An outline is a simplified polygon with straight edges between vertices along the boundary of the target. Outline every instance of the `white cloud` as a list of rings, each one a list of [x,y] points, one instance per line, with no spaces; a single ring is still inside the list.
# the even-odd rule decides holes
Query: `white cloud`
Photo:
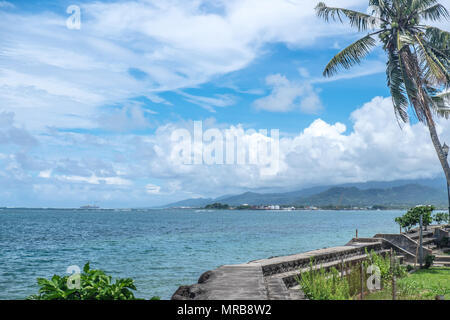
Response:
[[[38,177],[42,178],[46,178],[47,179],[51,177],[52,170],[46,170],[39,172]]]
[[[15,7],[14,4],[11,3],[7,1],[0,1],[0,8],[13,8]]]
[[[379,60],[365,60],[365,61],[349,70],[342,70],[336,75],[332,77],[327,78],[323,77],[315,78],[310,79],[310,83],[316,84],[319,83],[324,83],[357,78],[371,75],[379,73],[386,73],[386,63]]]
[[[145,140],[139,148],[155,150],[155,153],[143,155],[152,159],[147,169],[150,176],[167,181],[177,181],[182,192],[207,195],[218,195],[251,189],[272,188],[292,189],[316,185],[362,181],[408,179],[434,177],[441,174],[441,169],[426,127],[421,124],[406,125],[401,129],[396,121],[390,98],[377,97],[352,113],[351,118],[354,127],[348,128],[342,123],[331,124],[318,119],[296,136],[282,138],[280,144],[280,172],[275,176],[262,176],[260,165],[181,165],[170,156],[175,144],[169,138],[172,131],[180,126],[173,124],[160,127],[155,135]],[[438,120],[439,131],[443,140],[450,141],[450,130],[445,120]],[[251,141],[252,134],[248,133],[244,139]],[[184,127],[191,128],[192,124],[186,123]],[[146,170],[143,166],[139,172],[141,174]],[[229,127],[229,129],[236,130],[240,127]],[[209,191],[205,191],[206,184]]]
[[[186,101],[200,106],[212,112],[216,112],[215,111],[214,107],[227,107],[235,104],[236,99],[233,95],[227,94],[218,94],[213,97],[207,97],[194,95],[179,91],[178,92],[181,96],[185,97]]]
[[[137,96],[146,96],[155,103],[171,103],[160,98],[157,93],[191,87],[204,83],[219,75],[242,69],[259,56],[264,45],[268,43],[284,42],[290,46],[303,47],[313,44],[318,37],[348,33],[346,26],[331,27],[316,18],[313,10],[315,3],[308,1],[299,2],[272,0],[232,0],[211,5],[208,1],[155,0],[151,1],[128,1],[83,3],[81,13],[82,30],[70,30],[64,25],[68,15],[48,12],[22,15],[16,11],[0,12],[0,92],[1,109],[15,112],[19,123],[25,123],[30,130],[41,131],[46,127],[79,128],[95,128],[97,107],[119,104]],[[363,0],[344,0],[339,3],[344,6],[361,4]],[[198,100],[204,107],[211,108],[215,107]]]
[[[268,96],[255,100],[253,104],[256,109],[274,112],[287,112],[295,110],[299,110],[305,113],[313,114],[319,112],[323,107],[318,95],[318,91],[310,84],[305,82],[303,83],[289,81],[285,76],[278,74],[266,76],[266,84],[272,88],[272,92]]]
[[[165,203],[193,196],[214,196],[252,190],[289,190],[316,185],[327,185],[337,183],[434,177],[441,174],[440,165],[430,140],[427,128],[421,124],[405,125],[401,130],[396,121],[390,98],[376,97],[351,114],[352,128],[340,123],[330,123],[317,119],[296,135],[282,137],[280,141],[280,162],[278,174],[271,176],[261,174],[264,165],[182,165],[172,156],[176,143],[170,138],[173,131],[180,128],[192,130],[193,122],[171,123],[158,127],[155,133],[150,135],[113,134],[107,139],[82,133],[59,133],[55,135],[38,136],[39,144],[25,150],[4,148],[0,157],[0,198],[7,204],[19,204],[25,201],[32,201],[48,205],[78,205],[99,201],[112,206],[142,206]],[[208,120],[203,123],[204,132],[210,128],[217,128],[222,132],[229,130],[235,132],[242,130],[243,126],[232,126]],[[450,128],[446,120],[438,120],[438,131],[443,141],[450,142]],[[259,138],[255,133],[245,132],[243,138],[246,145]]]
[[[160,187],[152,184],[147,184],[145,188],[146,189],[146,193],[151,194],[159,194],[160,192],[161,187],[160,189]]]
[[[38,144],[37,140],[24,128],[19,128],[15,122],[15,114],[12,112],[0,112],[0,145],[13,145],[23,147],[32,147]]]
[[[121,186],[126,185],[132,185],[132,182],[128,180],[118,177],[98,177],[94,175],[90,176],[91,177],[75,176],[69,176],[57,175],[54,177],[58,180],[78,183],[78,182],[92,184],[98,184],[117,185]]]

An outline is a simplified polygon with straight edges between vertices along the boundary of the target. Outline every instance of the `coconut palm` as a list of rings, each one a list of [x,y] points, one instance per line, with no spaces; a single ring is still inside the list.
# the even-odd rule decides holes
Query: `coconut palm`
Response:
[[[322,2],[317,5],[316,10],[317,15],[327,21],[333,20],[343,22],[343,18],[347,18],[351,26],[359,32],[367,32],[368,34],[341,51],[329,62],[324,71],[324,76],[330,77],[337,73],[341,68],[348,69],[362,61],[379,42],[388,56],[386,72],[388,85],[392,98],[395,114],[399,122],[409,123],[408,107],[411,107],[418,120],[428,126],[431,138],[447,180],[450,184],[450,168],[438,136],[434,120],[436,116],[449,117],[450,113],[449,101],[450,97],[449,85],[450,81],[449,67],[450,63],[450,33],[435,27],[423,24],[424,21],[432,21],[447,20],[450,16],[445,7],[434,0],[369,0],[369,7],[368,14],[346,9],[328,7]],[[376,36],[380,41],[376,42]]]

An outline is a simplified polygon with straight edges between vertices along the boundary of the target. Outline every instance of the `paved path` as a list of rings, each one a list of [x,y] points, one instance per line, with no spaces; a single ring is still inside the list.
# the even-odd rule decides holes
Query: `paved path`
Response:
[[[298,254],[253,261],[246,264],[232,265],[226,265],[204,273],[196,284],[189,286],[181,286],[175,293],[172,298],[178,300],[295,300],[306,299],[293,278],[301,268],[307,270],[311,257],[322,257],[324,267],[340,264],[341,260],[336,257],[342,257],[350,261],[364,259],[365,255],[361,252],[368,244],[357,244],[321,249]],[[285,277],[290,277],[290,285],[286,284]],[[379,243],[372,243],[368,245],[379,245]]]

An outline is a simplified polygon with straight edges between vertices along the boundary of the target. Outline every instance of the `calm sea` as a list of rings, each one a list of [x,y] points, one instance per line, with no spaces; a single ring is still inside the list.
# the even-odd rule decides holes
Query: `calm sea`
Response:
[[[89,260],[92,267],[104,269],[114,277],[133,277],[138,289],[136,296],[149,299],[154,294],[168,300],[179,285],[195,283],[203,272],[225,264],[245,263],[252,260],[302,252],[309,250],[345,244],[353,237],[357,228],[361,237],[370,237],[377,233],[399,232],[393,218],[400,215],[400,211],[212,211],[190,210],[151,210],[107,211],[4,209],[0,211],[0,299],[22,299],[37,292],[36,278],[65,273],[68,266],[77,265],[81,267]]]

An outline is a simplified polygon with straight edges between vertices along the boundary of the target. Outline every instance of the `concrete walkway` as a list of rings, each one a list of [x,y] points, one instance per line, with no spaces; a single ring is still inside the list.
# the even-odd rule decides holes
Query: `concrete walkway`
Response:
[[[243,300],[267,300],[268,296],[261,265],[257,264],[244,264],[242,265],[231,265],[223,266],[217,269],[205,273],[199,278],[199,283],[191,286],[183,286],[179,288],[172,298],[178,300]]]
[[[380,241],[370,243],[358,243],[306,252],[298,254],[254,261],[244,264],[222,266],[214,270],[205,272],[199,279],[198,283],[188,286],[181,286],[174,294],[172,299],[177,300],[294,300],[306,299],[295,279],[301,272],[309,269],[311,258],[317,263],[316,267],[332,268],[340,266],[342,262],[349,263],[356,263],[366,258],[365,249],[378,251],[383,251]]]

